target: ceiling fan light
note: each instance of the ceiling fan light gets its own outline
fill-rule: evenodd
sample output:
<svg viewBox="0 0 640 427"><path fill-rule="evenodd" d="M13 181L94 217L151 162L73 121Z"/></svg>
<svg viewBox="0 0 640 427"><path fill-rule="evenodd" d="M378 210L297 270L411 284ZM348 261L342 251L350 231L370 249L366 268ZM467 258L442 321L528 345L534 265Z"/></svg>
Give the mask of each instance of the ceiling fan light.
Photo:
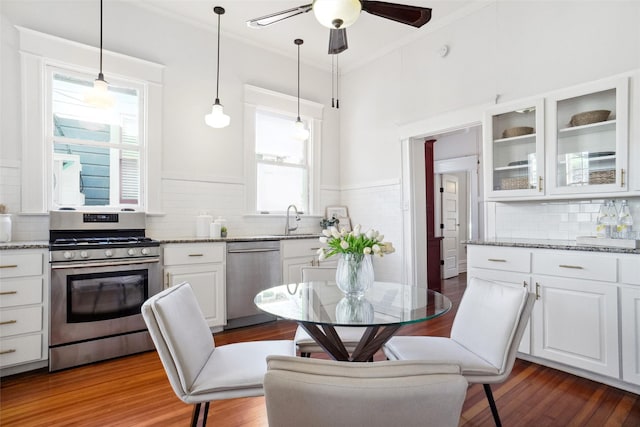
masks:
<svg viewBox="0 0 640 427"><path fill-rule="evenodd" d="M330 28L346 28L353 24L357 19L361 11L362 6L360 0L314 0L313 5L313 11L316 18L321 25Z"/></svg>
<svg viewBox="0 0 640 427"><path fill-rule="evenodd" d="M211 112L205 116L205 123L209 126L213 128L224 128L230 124L230 116L225 114L224 115L223 107L216 98L216 102L213 104Z"/></svg>

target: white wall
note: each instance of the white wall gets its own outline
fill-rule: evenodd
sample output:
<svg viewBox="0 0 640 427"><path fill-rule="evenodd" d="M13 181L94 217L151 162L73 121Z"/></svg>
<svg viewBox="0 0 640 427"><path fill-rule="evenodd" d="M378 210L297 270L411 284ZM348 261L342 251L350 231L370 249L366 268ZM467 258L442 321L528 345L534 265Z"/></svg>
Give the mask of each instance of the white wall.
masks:
<svg viewBox="0 0 640 427"><path fill-rule="evenodd" d="M341 160L341 182L343 186L357 185L363 194L375 191L375 182L402 180L400 139L437 131L432 128L421 129L419 124L446 115L448 124L458 111L478 111L470 120L480 123L482 119L481 106L510 101L618 74L640 68L640 3L631 1L592 1L586 2L564 1L501 1L489 3L443 28L425 29L425 35L412 43L344 76L342 81ZM342 202L350 206L353 218L368 218L370 225L387 233L400 229L401 215L393 219L388 215L372 219L370 214L375 208L376 194L368 194L372 203L363 203L355 192L344 192ZM443 59L438 53L440 46L448 44L451 52ZM397 247L403 248L402 235L389 235ZM401 271L402 257L394 259L394 271ZM633 116L631 127L638 127L640 118ZM469 123L469 115L465 114L459 125ZM414 134L405 135L406 129L416 129ZM395 190L400 193L402 186L398 185ZM366 183L374 183L369 189Z"/></svg>
<svg viewBox="0 0 640 427"><path fill-rule="evenodd" d="M224 216L228 219L230 235L283 232L284 218L245 218L245 173L243 135L243 92L245 83L296 96L296 58L280 56L224 35L224 25L221 38L220 99L231 118L231 125L224 129L212 129L204 124L204 115L209 112L215 97L216 35L213 14L211 30L191 25L137 6L132 2L106 2L104 9L104 49L164 65L162 175L149 178L162 181L162 214L149 218L148 227L150 234L159 237L186 237L195 235L195 216L201 212ZM99 42L96 1L42 1L2 0L0 7L2 71L0 75L2 92L0 103L2 123L0 157L0 177L9 176L11 180L3 178L0 184L0 203L7 199L10 213L19 214L20 202L14 194L19 185L12 177L19 176L21 157L20 74L15 25L94 46ZM322 132L323 138L320 204L333 205L339 203L339 120L337 112L327 105L324 112ZM331 90L331 73L302 63L300 97L319 103L325 103ZM47 238L48 220L45 214L40 219L42 227L25 227L28 222L25 216L15 215L14 220L14 239ZM311 218L302 222L301 230L319 230L319 218ZM105 78L109 80L109 65L106 61L103 66Z"/></svg>

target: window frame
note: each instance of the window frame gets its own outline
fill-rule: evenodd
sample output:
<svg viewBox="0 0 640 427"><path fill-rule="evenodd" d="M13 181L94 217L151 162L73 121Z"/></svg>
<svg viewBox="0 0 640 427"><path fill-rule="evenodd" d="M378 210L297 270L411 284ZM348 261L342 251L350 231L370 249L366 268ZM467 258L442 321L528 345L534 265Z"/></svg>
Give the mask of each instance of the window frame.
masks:
<svg viewBox="0 0 640 427"><path fill-rule="evenodd" d="M58 74L80 79L92 81L94 76L77 70L50 64L45 64L45 88L44 92L45 102L45 143L52 156L56 143L106 148L110 150L135 151L139 152L139 186L138 203L122 203L120 194L115 194L114 190L120 190L122 174L120 165L117 166L118 176L110 176L110 200L116 199L117 203L106 205L90 205L74 206L84 210L98 209L103 210L118 210L123 208L144 209L145 192L147 179L146 162L147 155L146 134L146 118L144 114L145 95L146 93L145 86L135 81L110 78L109 83L117 86L130 88L138 91L138 144L134 147L122 143L104 142L97 142L93 143L85 140L54 135L53 106L53 76ZM57 205L53 199L54 188L53 183L52 172L47 178L49 183L48 202L49 209L58 209L66 205ZM113 162L121 160L121 157L111 159L110 172L114 171Z"/></svg>
<svg viewBox="0 0 640 427"><path fill-rule="evenodd" d="M21 209L21 214L43 214L52 209L52 185L53 149L47 138L47 98L47 71L50 66L75 71L84 74L97 76L99 52L98 48L43 33L22 27L16 26L19 36L19 49L21 81L22 116ZM145 164L140 166L146 171L142 188L139 208L149 213L161 214L162 113L163 65L108 51L103 49L106 80L133 82L144 88L142 106L144 125L144 140L140 142L146 149ZM119 206L83 206L82 210L118 210Z"/></svg>
<svg viewBox="0 0 640 427"><path fill-rule="evenodd" d="M297 116L297 97L284 94L250 85L245 85L244 129L245 141L245 166L246 210L248 215L257 215L261 216L286 214L287 206L283 206L281 211L257 212L257 161L255 153L255 134L256 130L255 121L257 110L292 117L293 121ZM308 174L309 212L304 212L305 215L321 215L319 203L321 170L322 120L324 105L306 100L300 99L300 116L302 120L309 124L310 135L307 150Z"/></svg>

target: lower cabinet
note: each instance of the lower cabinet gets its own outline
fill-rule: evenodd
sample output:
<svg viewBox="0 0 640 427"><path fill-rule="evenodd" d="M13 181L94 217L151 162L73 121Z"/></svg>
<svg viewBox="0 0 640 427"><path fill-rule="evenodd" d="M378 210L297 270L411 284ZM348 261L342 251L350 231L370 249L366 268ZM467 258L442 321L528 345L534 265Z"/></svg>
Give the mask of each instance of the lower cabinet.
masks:
<svg viewBox="0 0 640 427"><path fill-rule="evenodd" d="M302 280L300 267L311 266L337 266L337 257L333 257L323 261L319 261L317 252L319 248L323 246L316 237L312 239L304 239L282 240L281 243L282 275L283 283L297 283Z"/></svg>
<svg viewBox="0 0 640 427"><path fill-rule="evenodd" d="M48 357L48 297L49 293L48 264L48 250L0 250L0 366L2 375L9 375L23 371L46 366Z"/></svg>
<svg viewBox="0 0 640 427"><path fill-rule="evenodd" d="M474 276L522 287L526 282L536 294L536 300L530 320L530 349L525 349L526 334L519 349L520 353L527 353L539 362L550 361L550 365L562 369L563 365L575 369L569 371L598 374L593 379L612 379L622 387L640 386L640 255L553 249L506 247L487 245L468 245L469 278Z"/></svg>
<svg viewBox="0 0 640 427"><path fill-rule="evenodd" d="M189 282L198 300L200 307L209 327L216 327L226 325L225 247L224 243L197 243L193 244L170 244L163 247L165 288L184 282Z"/></svg>
<svg viewBox="0 0 640 427"><path fill-rule="evenodd" d="M540 357L608 376L619 377L618 307L617 286L611 283L543 276L534 276L536 291L538 298L533 315L532 355Z"/></svg>

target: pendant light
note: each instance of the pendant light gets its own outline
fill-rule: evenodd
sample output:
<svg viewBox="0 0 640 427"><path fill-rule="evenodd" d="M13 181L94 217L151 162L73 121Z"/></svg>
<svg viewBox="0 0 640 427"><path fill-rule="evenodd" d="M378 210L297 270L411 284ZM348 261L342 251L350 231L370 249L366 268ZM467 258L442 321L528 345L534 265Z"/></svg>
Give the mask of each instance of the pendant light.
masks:
<svg viewBox="0 0 640 427"><path fill-rule="evenodd" d="M301 121L300 114L300 46L304 43L302 39L295 39L293 44L296 44L298 49L297 56L297 118L294 125L295 127L295 136L297 139L306 140L309 138L309 131L305 128L305 124Z"/></svg>
<svg viewBox="0 0 640 427"><path fill-rule="evenodd" d="M100 57L98 78L94 81L94 85L92 89L86 93L84 99L85 103L101 108L106 109L111 108L114 104L114 98L108 91L108 83L105 79L102 71L103 55L103 1L100 0Z"/></svg>
<svg viewBox="0 0 640 427"><path fill-rule="evenodd" d="M211 112L205 116L205 124L214 128L224 128L230 124L230 116L225 114L224 113L222 104L220 102L218 95L219 90L220 46L220 16L225 13L225 8L216 5L213 10L218 16L217 41L217 60L216 83L216 97Z"/></svg>

